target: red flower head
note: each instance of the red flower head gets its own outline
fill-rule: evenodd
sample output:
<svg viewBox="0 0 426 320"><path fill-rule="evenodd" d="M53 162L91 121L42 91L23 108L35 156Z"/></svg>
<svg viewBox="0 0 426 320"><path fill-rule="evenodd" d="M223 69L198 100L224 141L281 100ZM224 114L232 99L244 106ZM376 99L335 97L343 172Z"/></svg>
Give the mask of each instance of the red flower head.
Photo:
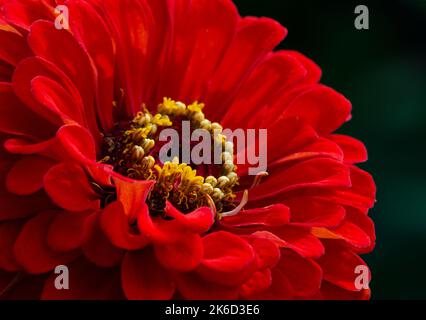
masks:
<svg viewBox="0 0 426 320"><path fill-rule="evenodd" d="M299 53L287 50L273 51L288 32L275 21L266 18L240 17L231 0L70 0L58 3L52 0L0 0L0 223L0 289L2 298L87 299L356 299L369 297L369 289L357 286L357 268L366 265L358 255L372 251L375 241L374 224L367 214L375 200L375 185L370 175L354 165L368 159L362 142L333 132L350 119L351 105L342 95L319 83L321 71L313 62ZM184 152L172 161L161 162L162 136L166 129L183 129L183 121L191 122L191 132L200 128L212 135L212 145L221 147L222 164L196 164L183 160ZM268 174L249 175L250 165L237 163L237 148L221 128L267 130L267 138L256 137L255 145L267 146ZM67 265L70 275L69 290L56 290L55 267ZM69 28L58 28L58 4L65 4L69 17ZM257 149L248 144L245 151Z"/></svg>

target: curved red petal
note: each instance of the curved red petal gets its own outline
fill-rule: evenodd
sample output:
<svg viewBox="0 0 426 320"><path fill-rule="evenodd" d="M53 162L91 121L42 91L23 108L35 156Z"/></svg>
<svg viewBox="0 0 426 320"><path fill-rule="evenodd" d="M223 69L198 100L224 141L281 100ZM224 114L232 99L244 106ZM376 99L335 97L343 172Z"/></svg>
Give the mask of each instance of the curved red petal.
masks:
<svg viewBox="0 0 426 320"><path fill-rule="evenodd" d="M40 20L33 23L30 28L30 32L28 36L28 42L31 48L36 55L49 61L55 65L60 66L64 73L73 81L79 92L84 105L85 117L91 132L95 137L99 137L99 131L97 128L97 123L96 112L94 106L94 87L95 83L94 76L94 71L88 56L77 40L70 32L64 32L55 28L53 22ZM60 53L67 52L66 55Z"/></svg>
<svg viewBox="0 0 426 320"><path fill-rule="evenodd" d="M204 252L204 258L196 271L207 280L224 285L239 285L246 281L254 270L256 266L256 258L254 250L246 241L237 236L227 232L220 231L209 234L203 238Z"/></svg>
<svg viewBox="0 0 426 320"><path fill-rule="evenodd" d="M237 227L249 227L258 226L273 227L282 226L288 224L290 220L290 212L289 208L282 204L278 204L263 208L251 209L242 211L237 215L223 218L220 223L226 226Z"/></svg>
<svg viewBox="0 0 426 320"><path fill-rule="evenodd" d="M346 290L353 291L359 291L356 287L356 279L358 275L356 272L358 266L363 266L367 267L364 261L358 256L350 250L350 248L341 241L337 240L323 240L326 250L326 254L317 261L319 263L324 274L324 279L337 286Z"/></svg>
<svg viewBox="0 0 426 320"><path fill-rule="evenodd" d="M317 263L310 259L303 258L297 254L290 251L286 251L282 253L282 258L276 268L282 272L288 280L289 283L293 290L293 294L295 298L302 298L311 296L318 292L320 288L323 274L321 268Z"/></svg>
<svg viewBox="0 0 426 320"><path fill-rule="evenodd" d="M118 248L114 246L104 233L100 225L100 217L99 217L101 213L91 215L86 221L87 235L86 240L82 247L85 257L91 262L100 267L106 268L110 268L116 266L120 264L123 258L125 251Z"/></svg>
<svg viewBox="0 0 426 320"><path fill-rule="evenodd" d="M28 138L35 138L52 137L54 131L51 125L41 117L40 117L29 108L22 103L16 96L13 91L13 86L9 83L0 83L0 101L3 101L0 105L0 112L2 116L0 118L0 131L10 134L15 134L20 136L24 136Z"/></svg>
<svg viewBox="0 0 426 320"><path fill-rule="evenodd" d="M188 272L196 268L200 263L203 257L203 244L201 238L198 234L182 234L181 238L173 243L169 244L159 244L154 246L157 259L165 268L182 272Z"/></svg>
<svg viewBox="0 0 426 320"><path fill-rule="evenodd" d="M268 125L270 121L276 120L282 113L282 108L270 109L271 106L283 90L303 79L307 72L299 62L284 51L280 51L269 54L253 71L249 78L243 85L233 103L229 108L221 123L224 127L235 128L249 128L251 129L264 127ZM243 124L240 119L245 119Z"/></svg>
<svg viewBox="0 0 426 320"><path fill-rule="evenodd" d="M311 197L305 197L301 196L299 197L291 197L283 200L283 203L290 208L292 225L293 224L310 227L335 227L340 224L345 217L345 209L340 205L313 196Z"/></svg>
<svg viewBox="0 0 426 320"><path fill-rule="evenodd" d="M75 259L79 254L78 252L56 253L49 248L47 244L47 233L53 220L58 213L54 211L50 211L48 212L40 213L25 224L14 245L14 255L19 264L22 265L27 272L33 274L41 274L50 271L59 265L66 264Z"/></svg>
<svg viewBox="0 0 426 320"><path fill-rule="evenodd" d="M215 216L211 209L207 207L202 207L195 210L189 213L185 214L180 212L168 201L166 205L165 212L166 216L173 218L179 225L183 229L189 232L199 233L199 234L209 231L213 224L215 220Z"/></svg>
<svg viewBox="0 0 426 320"><path fill-rule="evenodd" d="M65 252L81 248L87 237L85 226L86 220L90 214L89 212L75 213L62 212L57 214L50 226L47 235L47 244L52 250L60 252Z"/></svg>
<svg viewBox="0 0 426 320"><path fill-rule="evenodd" d="M240 19L237 32L233 40L216 70L204 99L206 103L206 113L211 119L220 120L226 110L232 102L241 84L249 76L250 72L287 34L287 30L275 21L267 18L249 18ZM254 43L258 44L255 46L251 45ZM244 55L240 54L244 51Z"/></svg>
<svg viewBox="0 0 426 320"><path fill-rule="evenodd" d="M343 151L344 155L344 161L349 164L361 163L367 161L368 157L367 150L364 144L360 141L356 139L346 135L341 135L335 134L328 137L335 142L336 142Z"/></svg>
<svg viewBox="0 0 426 320"><path fill-rule="evenodd" d="M287 168L282 168L279 172L277 169L258 186L252 189L250 197L250 201L255 201L274 196L286 192L302 188L320 188L338 186L346 187L350 186L351 182L349 178L349 169L340 162L332 159L321 158L301 162Z"/></svg>
<svg viewBox="0 0 426 320"><path fill-rule="evenodd" d="M87 178L87 176L83 169L77 165L69 163L62 163L51 168L44 177L44 186L46 191L55 203L64 209L71 211L82 211L99 208L100 203Z"/></svg>
<svg viewBox="0 0 426 320"><path fill-rule="evenodd" d="M350 102L343 96L330 88L321 85L317 85L312 88L305 91L298 95L289 105L284 112L284 117L294 117L305 120L310 125L321 135L326 135L336 130L349 118L352 107ZM334 115L331 117L327 115Z"/></svg>
<svg viewBox="0 0 426 320"><path fill-rule="evenodd" d="M17 30L10 26L6 27L7 26L0 28L0 42L2 45L0 48L0 59L6 62L11 65L15 66L23 59L31 55L27 42L25 40L24 36L20 34Z"/></svg>
<svg viewBox="0 0 426 320"><path fill-rule="evenodd" d="M252 235L245 238L250 244L256 252L256 256L257 266L260 269L271 268L275 266L279 261L281 256L279 246L271 240L265 238L257 237L256 235Z"/></svg>
<svg viewBox="0 0 426 320"><path fill-rule="evenodd" d="M102 229L112 244L122 249L133 250L141 249L151 242L145 235L139 233L131 224L129 217L125 212L122 203L117 201L107 206L100 215L100 221Z"/></svg>
<svg viewBox="0 0 426 320"><path fill-rule="evenodd" d="M72 158L80 162L87 163L96 159L96 146L93 137L87 129L78 125L67 125L60 128L57 133L57 136L60 141L65 149L69 154Z"/></svg>
<svg viewBox="0 0 426 320"><path fill-rule="evenodd" d="M45 174L54 166L55 162L51 159L38 156L28 156L23 158L15 163L15 164L9 172L6 179L6 185L9 192L19 195L29 195L38 191L43 188Z"/></svg>
<svg viewBox="0 0 426 320"><path fill-rule="evenodd" d="M106 133L114 126L113 111L113 96L115 53L115 48L106 24L93 6L85 1L78 0L76 1L68 1L67 5L71 13L69 23L74 35L79 41L88 53L91 60L95 64L97 74L96 81L97 114L100 120L101 126ZM96 30L96 32L87 32L87 29Z"/></svg>
<svg viewBox="0 0 426 320"><path fill-rule="evenodd" d="M265 270L258 271L253 274L250 279L243 284L240 289L239 293L243 298L250 299L263 292L269 289L272 283L272 275L270 269L263 269Z"/></svg>
<svg viewBox="0 0 426 320"><path fill-rule="evenodd" d="M173 36L170 49L172 53L166 62L165 67L169 76L163 78L165 89L161 91L166 94L188 102L199 100L205 92L212 77L234 37L237 28L238 14L233 2L226 0L211 1L207 0L200 0L195 2L183 1L176 3L172 18L174 23L173 30ZM217 23L218 19L221 23Z"/></svg>

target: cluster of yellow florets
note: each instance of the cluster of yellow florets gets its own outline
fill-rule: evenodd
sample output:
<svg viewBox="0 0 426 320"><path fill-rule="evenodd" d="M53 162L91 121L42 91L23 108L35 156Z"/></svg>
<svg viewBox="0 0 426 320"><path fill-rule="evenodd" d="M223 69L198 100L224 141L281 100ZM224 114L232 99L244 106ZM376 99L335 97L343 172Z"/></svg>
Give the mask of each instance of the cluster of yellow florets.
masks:
<svg viewBox="0 0 426 320"><path fill-rule="evenodd" d="M167 199L184 211L189 211L201 206L213 202L218 212L231 207L235 197L232 190L234 186L238 184L238 176L236 172L236 167L233 162L233 143L228 141L222 133L222 127L217 123L213 123L206 119L203 112L204 104L195 102L187 106L181 102L177 102L171 99L165 98L158 108L158 113L154 115L149 112L145 106L131 122L128 129L117 132L110 137L105 138L106 144L106 155L102 162L109 163L115 166L115 170L133 179L146 180L156 180L157 182L149 197L150 206L152 211L161 212ZM178 158L163 164L156 161L154 150L161 128L173 127L173 122L182 120L190 120L193 128L208 130L212 136L216 133L214 143L219 143L222 147L222 158L224 162L221 175L217 177L211 176L204 177L197 175L197 170L193 169L190 164L180 163Z"/></svg>

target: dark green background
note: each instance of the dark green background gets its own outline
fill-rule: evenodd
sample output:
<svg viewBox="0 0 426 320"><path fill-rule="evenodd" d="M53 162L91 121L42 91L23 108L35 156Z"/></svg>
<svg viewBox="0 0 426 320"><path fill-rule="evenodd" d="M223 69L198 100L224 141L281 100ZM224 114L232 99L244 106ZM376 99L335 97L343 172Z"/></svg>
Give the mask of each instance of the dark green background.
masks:
<svg viewBox="0 0 426 320"><path fill-rule="evenodd" d="M341 131L362 139L369 149L370 161L362 167L374 175L378 188L378 203L371 213L375 221L378 240L375 252L365 257L373 272L372 290L374 299L426 299L426 172L425 168L426 114L426 0L373 1L331 0L234 0L242 15L267 16L276 19L289 29L289 35L280 48L295 49L309 56L321 66L324 73L323 82L346 95L353 103L353 120ZM362 4L367 5L370 11L370 30L360 32L354 28L355 7Z"/></svg>

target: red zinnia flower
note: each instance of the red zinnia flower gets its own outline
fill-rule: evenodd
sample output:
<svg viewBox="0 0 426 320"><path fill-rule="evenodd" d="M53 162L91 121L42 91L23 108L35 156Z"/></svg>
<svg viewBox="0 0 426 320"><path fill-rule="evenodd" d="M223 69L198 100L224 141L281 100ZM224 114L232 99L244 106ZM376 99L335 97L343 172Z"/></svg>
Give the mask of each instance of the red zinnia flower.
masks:
<svg viewBox="0 0 426 320"><path fill-rule="evenodd" d="M0 0L0 181L0 289L2 298L149 299L187 298L192 299L354 299L369 297L369 289L359 290L355 284L357 266L366 265L358 255L372 251L375 241L374 224L367 214L375 200L375 185L370 175L354 165L368 159L362 142L333 132L350 119L351 105L342 95L319 83L321 71L312 61L295 51L272 51L286 35L286 30L276 22L266 18L240 17L231 0L67 0L70 30L55 29L56 2L52 0ZM197 173L186 163L160 163L158 157L158 135L164 127L178 127L185 117L201 128L268 129L268 177L249 178L245 165L236 167L232 163L233 145L223 138L224 154L228 161L222 166L198 166ZM56 290L54 268L59 265L69 266L70 290Z"/></svg>

